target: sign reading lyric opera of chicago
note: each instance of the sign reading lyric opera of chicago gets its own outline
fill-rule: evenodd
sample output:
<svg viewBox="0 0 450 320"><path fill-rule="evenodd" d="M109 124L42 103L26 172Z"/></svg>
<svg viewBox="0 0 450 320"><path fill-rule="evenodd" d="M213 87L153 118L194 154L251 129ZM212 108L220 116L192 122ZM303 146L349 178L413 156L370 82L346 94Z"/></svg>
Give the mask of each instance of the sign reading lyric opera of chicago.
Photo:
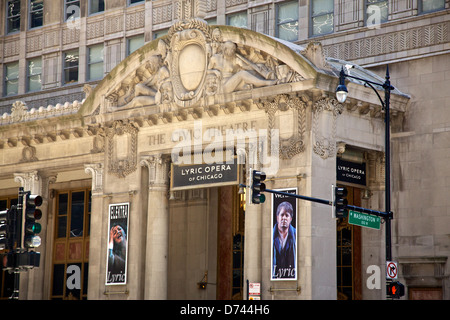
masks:
<svg viewBox="0 0 450 320"><path fill-rule="evenodd" d="M179 190L202 187L208 187L220 185L220 186L229 185L237 185L239 181L239 166L235 158L234 161L230 163L224 162L225 163L199 164L195 164L189 165L185 164L181 165L172 164L171 173L171 190Z"/></svg>
<svg viewBox="0 0 450 320"><path fill-rule="evenodd" d="M351 183L360 185L365 186L366 184L366 163L358 163L346 161L339 158L337 158L337 181Z"/></svg>

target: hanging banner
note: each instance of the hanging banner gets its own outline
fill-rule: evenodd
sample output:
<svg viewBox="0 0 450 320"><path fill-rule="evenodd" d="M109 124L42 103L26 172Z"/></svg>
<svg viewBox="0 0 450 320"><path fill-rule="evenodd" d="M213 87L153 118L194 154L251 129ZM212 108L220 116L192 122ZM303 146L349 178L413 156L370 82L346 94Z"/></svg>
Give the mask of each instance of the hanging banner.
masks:
<svg viewBox="0 0 450 320"><path fill-rule="evenodd" d="M121 285L126 284L127 264L127 244L129 208L129 203L121 203L117 204L110 204L109 207L108 239L106 279L106 285Z"/></svg>
<svg viewBox="0 0 450 320"><path fill-rule="evenodd" d="M296 232L297 214L297 198L276 194L272 194L272 235L271 270L271 280L297 280L297 236ZM278 191L295 194L297 193L297 188L292 188L288 189L278 189Z"/></svg>

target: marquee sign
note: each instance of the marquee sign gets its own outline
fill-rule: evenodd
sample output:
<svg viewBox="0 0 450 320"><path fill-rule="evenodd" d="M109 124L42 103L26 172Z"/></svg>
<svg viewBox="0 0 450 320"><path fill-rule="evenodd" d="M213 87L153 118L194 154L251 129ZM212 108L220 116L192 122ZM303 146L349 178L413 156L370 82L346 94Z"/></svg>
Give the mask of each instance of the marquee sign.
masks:
<svg viewBox="0 0 450 320"><path fill-rule="evenodd" d="M366 163L358 163L346 161L339 158L338 157L336 162L337 166L337 181L351 183L366 186Z"/></svg>
<svg viewBox="0 0 450 320"><path fill-rule="evenodd" d="M239 166L236 161L232 163L223 162L225 163L201 164L189 164L177 165L172 163L171 170L171 191L183 190L188 189L209 187L229 185L237 185L239 182Z"/></svg>

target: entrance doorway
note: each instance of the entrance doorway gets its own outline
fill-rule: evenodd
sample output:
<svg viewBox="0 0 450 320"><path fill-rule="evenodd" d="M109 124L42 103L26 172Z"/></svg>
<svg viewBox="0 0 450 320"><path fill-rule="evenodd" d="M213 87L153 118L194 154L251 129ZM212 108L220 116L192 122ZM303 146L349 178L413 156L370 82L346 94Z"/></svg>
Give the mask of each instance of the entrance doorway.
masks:
<svg viewBox="0 0 450 320"><path fill-rule="evenodd" d="M348 217L337 220L337 259L336 263L337 269L337 296L338 300L361 300L362 298L361 244L361 227L353 225L348 223ZM346 186L348 193L347 199L349 205L361 206L361 189L353 187Z"/></svg>
<svg viewBox="0 0 450 320"><path fill-rule="evenodd" d="M244 256L245 204L245 194L238 194L238 188L233 186L219 188L218 219L218 253L217 300L243 300L243 276Z"/></svg>

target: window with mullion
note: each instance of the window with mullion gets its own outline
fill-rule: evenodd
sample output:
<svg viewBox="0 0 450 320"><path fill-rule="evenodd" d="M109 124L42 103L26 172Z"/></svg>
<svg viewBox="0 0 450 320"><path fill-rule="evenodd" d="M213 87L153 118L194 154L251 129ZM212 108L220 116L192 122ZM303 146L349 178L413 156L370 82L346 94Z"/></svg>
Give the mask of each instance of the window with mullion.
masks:
<svg viewBox="0 0 450 320"><path fill-rule="evenodd" d="M127 56L134 52L136 50L143 46L145 42L144 37L144 35L141 35L133 37L127 39Z"/></svg>
<svg viewBox="0 0 450 320"><path fill-rule="evenodd" d="M277 5L276 35L278 38L289 41L294 41L298 40L298 25L299 27L298 2L293 0L292 2L282 3Z"/></svg>
<svg viewBox="0 0 450 320"><path fill-rule="evenodd" d="M73 50L66 52L64 55L64 76L63 78L64 84L74 83L78 82L79 59L79 55L78 50Z"/></svg>
<svg viewBox="0 0 450 320"><path fill-rule="evenodd" d="M27 86L27 91L31 92L33 91L37 91L41 90L42 81L41 83L42 62L40 56L39 58L30 59L27 64L28 64L27 69L27 79L28 77Z"/></svg>
<svg viewBox="0 0 450 320"><path fill-rule="evenodd" d="M44 1L42 0L30 0L29 5L29 27L30 29L35 28L42 26L43 26L43 17Z"/></svg>
<svg viewBox="0 0 450 320"><path fill-rule="evenodd" d="M93 14L101 12L103 12L105 8L104 0L90 0L89 3L89 14Z"/></svg>
<svg viewBox="0 0 450 320"><path fill-rule="evenodd" d="M327 34L332 33L334 29L334 0L312 0L311 10L312 28L311 32L313 36Z"/></svg>
<svg viewBox="0 0 450 320"><path fill-rule="evenodd" d="M103 78L103 45L101 44L99 45L93 46L89 48L88 65L88 80L94 80Z"/></svg>
<svg viewBox="0 0 450 320"><path fill-rule="evenodd" d="M6 17L6 33L11 33L20 31L20 0L11 0L6 2L6 8L7 12Z"/></svg>
<svg viewBox="0 0 450 320"><path fill-rule="evenodd" d="M5 76L4 91L4 95L6 96L18 94L19 72L19 62L14 62L5 65Z"/></svg>
<svg viewBox="0 0 450 320"><path fill-rule="evenodd" d="M227 16L227 25L243 28L247 28L247 12L245 11L246 12L241 12L228 15Z"/></svg>
<svg viewBox="0 0 450 320"><path fill-rule="evenodd" d="M427 13L437 11L446 9L445 8L445 0L421 0L420 2L419 0L420 12L423 13Z"/></svg>

